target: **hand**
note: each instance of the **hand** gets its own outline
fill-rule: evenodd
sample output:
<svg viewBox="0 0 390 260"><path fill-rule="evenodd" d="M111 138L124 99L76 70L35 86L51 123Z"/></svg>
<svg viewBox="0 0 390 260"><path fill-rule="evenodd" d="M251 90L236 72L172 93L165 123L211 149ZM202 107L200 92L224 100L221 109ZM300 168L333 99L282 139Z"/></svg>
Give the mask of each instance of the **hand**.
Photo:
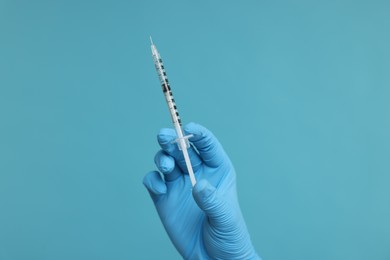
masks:
<svg viewBox="0 0 390 260"><path fill-rule="evenodd" d="M156 154L155 159L156 166L163 175L156 171L148 173L144 178L143 182L148 190L163 224L171 240L181 255L186 259L259 259L252 245L238 202L236 192L236 175L232 164L221 145L212 133L201 125L190 123L183 128L186 133L194 135L189 140L197 150L190 146L188 150L197 182L193 189L188 174L182 153L173 142L176 138L176 132L172 129L161 129L158 135L158 141L162 149Z"/></svg>

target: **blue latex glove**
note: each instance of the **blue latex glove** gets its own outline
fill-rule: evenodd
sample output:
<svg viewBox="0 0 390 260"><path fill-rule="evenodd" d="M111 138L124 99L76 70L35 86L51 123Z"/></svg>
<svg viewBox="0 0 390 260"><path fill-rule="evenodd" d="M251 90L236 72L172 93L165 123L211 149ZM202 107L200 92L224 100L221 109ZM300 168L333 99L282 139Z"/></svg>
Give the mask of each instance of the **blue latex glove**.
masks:
<svg viewBox="0 0 390 260"><path fill-rule="evenodd" d="M171 240L181 255L186 259L259 259L253 247L238 203L236 191L236 175L232 164L221 145L212 133L201 125L190 123L184 127L185 133L194 135L190 140L197 150L192 147L188 150L197 182L193 189L188 174L182 153L172 141L176 139L176 132L172 129L162 129L158 135L158 141L162 149L155 155L155 162L159 171L163 174L164 178L156 171L148 173L144 178L143 182L148 190L157 210L161 220Z"/></svg>

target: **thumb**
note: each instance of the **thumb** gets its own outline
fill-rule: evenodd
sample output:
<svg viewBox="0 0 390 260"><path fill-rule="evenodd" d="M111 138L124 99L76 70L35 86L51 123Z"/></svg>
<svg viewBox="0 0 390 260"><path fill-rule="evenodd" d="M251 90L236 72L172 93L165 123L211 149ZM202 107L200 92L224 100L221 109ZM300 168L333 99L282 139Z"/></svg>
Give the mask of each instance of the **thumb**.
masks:
<svg viewBox="0 0 390 260"><path fill-rule="evenodd" d="M206 215L211 228L207 229L209 248L210 252L213 252L215 259L259 259L253 247L247 230L238 206L230 203L231 199L223 194L218 193L218 190L214 187L205 179L200 179L193 189L193 196L196 202Z"/></svg>
<svg viewBox="0 0 390 260"><path fill-rule="evenodd" d="M210 223L219 226L224 223L230 222L232 215L230 211L226 205L226 203L222 196L218 195L218 190L214 187L205 179L200 179L196 184L193 189L193 196L196 202L199 207L206 215L209 219Z"/></svg>

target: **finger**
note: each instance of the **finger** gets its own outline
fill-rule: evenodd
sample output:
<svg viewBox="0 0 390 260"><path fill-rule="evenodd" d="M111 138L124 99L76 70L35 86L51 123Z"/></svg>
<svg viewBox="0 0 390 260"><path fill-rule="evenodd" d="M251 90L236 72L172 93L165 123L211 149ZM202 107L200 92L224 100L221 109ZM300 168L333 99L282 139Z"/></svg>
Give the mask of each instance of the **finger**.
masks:
<svg viewBox="0 0 390 260"><path fill-rule="evenodd" d="M223 197L219 196L217 189L213 186L205 179L200 179L196 184L193 189L193 196L200 209L206 214L211 222L218 227L222 228L232 217L230 215L230 211L227 207Z"/></svg>
<svg viewBox="0 0 390 260"><path fill-rule="evenodd" d="M182 171L188 174L187 167L182 152L178 148L177 143L174 143L177 137L176 132L172 129L168 128L164 128L160 130L160 131L157 137L159 143L163 151L174 158L177 164ZM194 173L201 167L202 161L197 153L193 147L189 147L188 152L191 162Z"/></svg>
<svg viewBox="0 0 390 260"><path fill-rule="evenodd" d="M166 185L160 174L156 171L152 171L145 175L143 182L144 186L146 187L149 192L150 195L154 202L156 202L158 198L167 193L167 189Z"/></svg>
<svg viewBox="0 0 390 260"><path fill-rule="evenodd" d="M234 255L240 256L239 259L258 259L254 250L246 227L239 208L238 204L232 204L232 199L225 195L220 194L218 190L205 179L200 179L194 187L192 191L194 199L199 207L206 215L211 228L205 230L205 233L211 238L210 241L215 241L213 244L213 248L216 259L231 259L235 258ZM224 242L217 242L222 240Z"/></svg>
<svg viewBox="0 0 390 260"><path fill-rule="evenodd" d="M169 155L162 150L160 150L155 156L154 161L159 171L163 173L165 181L173 181L180 177L183 174L178 167L175 167L175 162L174 158Z"/></svg>
<svg viewBox="0 0 390 260"><path fill-rule="evenodd" d="M195 146L199 153L201 158L205 164L211 167L216 167L220 165L226 157L226 155L221 145L215 136L209 130L202 126L198 124L194 123L189 123L184 127L184 131L189 134L194 135L190 139L191 143Z"/></svg>

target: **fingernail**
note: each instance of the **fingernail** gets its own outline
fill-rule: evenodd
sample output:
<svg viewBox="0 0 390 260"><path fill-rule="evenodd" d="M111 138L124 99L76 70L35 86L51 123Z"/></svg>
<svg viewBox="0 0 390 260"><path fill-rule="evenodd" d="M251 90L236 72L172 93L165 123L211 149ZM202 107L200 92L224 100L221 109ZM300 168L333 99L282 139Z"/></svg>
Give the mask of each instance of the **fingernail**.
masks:
<svg viewBox="0 0 390 260"><path fill-rule="evenodd" d="M188 123L188 124L184 126L183 130L187 133L193 133L195 128L196 128L197 124L192 122Z"/></svg>
<svg viewBox="0 0 390 260"><path fill-rule="evenodd" d="M175 133L172 133L173 129L168 129L169 128L165 129L161 129L157 136L159 143L164 143L171 142L171 140L173 140L175 136L173 134Z"/></svg>
<svg viewBox="0 0 390 260"><path fill-rule="evenodd" d="M197 192L199 197L200 197L203 199L208 198L215 190L215 189L208 181L204 180L199 180L195 187L195 192Z"/></svg>
<svg viewBox="0 0 390 260"><path fill-rule="evenodd" d="M170 171L172 167L171 166L167 161L163 161L162 163L161 161L160 168L163 173L166 173Z"/></svg>

